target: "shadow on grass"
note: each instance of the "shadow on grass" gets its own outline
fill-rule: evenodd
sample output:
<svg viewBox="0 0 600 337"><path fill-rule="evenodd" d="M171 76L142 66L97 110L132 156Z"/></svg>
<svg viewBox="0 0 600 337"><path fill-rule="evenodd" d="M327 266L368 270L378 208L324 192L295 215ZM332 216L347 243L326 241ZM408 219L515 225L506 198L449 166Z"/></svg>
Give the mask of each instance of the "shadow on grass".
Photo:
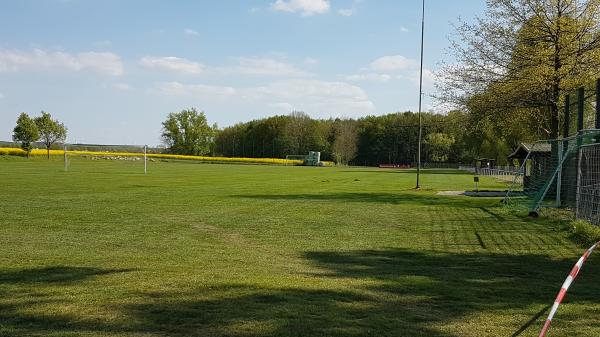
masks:
<svg viewBox="0 0 600 337"><path fill-rule="evenodd" d="M0 271L0 284L4 285L9 284L45 283L70 283L80 281L95 276L134 271L131 269L104 269L88 267L49 266L49 267L16 270Z"/></svg>
<svg viewBox="0 0 600 337"><path fill-rule="evenodd" d="M490 314L503 315L496 324L500 326L511 321L509 312L521 314L522 321L515 323L508 334L526 331L530 326L537 330L540 309L551 302L573 261L557 261L542 255L502 255L483 253L459 254L437 254L398 249L373 251L329 252L309 252L304 255L319 271L309 275L317 279L329 279L341 285L335 289L314 289L292 288L265 289L253 286L227 286L186 293L170 293L148 294L149 303L127 307L129 313L145 322L152 331L175 336L231 335L260 336L433 336L443 337L458 336L438 329L441 325L461 320L469 315ZM567 300L595 302L600 288L594 281L600 278L600 269L590 270Z"/></svg>
<svg viewBox="0 0 600 337"><path fill-rule="evenodd" d="M405 192L403 193L385 193L349 192L336 192L338 193L298 194L250 194L234 195L231 197L238 198L272 200L311 201L347 202L366 203L376 203L397 205L401 204L422 205L435 205L465 208L477 208L480 204L489 205L496 202L496 199L486 200L476 200L469 198L449 197L439 196L432 194L426 194Z"/></svg>
<svg viewBox="0 0 600 337"><path fill-rule="evenodd" d="M476 207L479 209L483 212L491 216L493 219L501 222L506 221L506 218L496 213L485 207Z"/></svg>
<svg viewBox="0 0 600 337"><path fill-rule="evenodd" d="M72 305L68 289L90 278L134 271L134 269L108 269L89 267L54 266L40 268L13 270L0 270L0 293L3 299L0 303L0 336L44 336L53 333L72 333L98 330L107 331L106 326L98 323L81 321L77 317L61 314L59 308L66 303ZM32 313L31 309L41 306L54 306L57 310L46 315Z"/></svg>
<svg viewBox="0 0 600 337"><path fill-rule="evenodd" d="M211 285L201 288L191 288L162 292L140 292L134 301L124 300L113 308L123 319L117 322L109 319L88 321L80 317L24 314L17 310L0 310L1 326L13 336L46 335L52 332L62 335L94 332L98 335L150 333L154 336L390 336L414 336L457 337L461 335L441 330L442 325L463 320L470 315L491 315L499 321L488 322L485 326L463 326L475 335L498 336L497 331L489 331L490 327L513 325L507 335L538 328L537 320L541 309L551 302L573 261L551 259L542 255L504 255L485 253L447 254L398 249L338 252L318 251L304 253L304 257L314 267L310 273L301 276L310 278L311 282L273 288L241 284ZM580 277L565 301L596 303L600 285L595 281L600 279L600 268L589 268ZM516 314L523 320L516 322L510 318ZM48 291L46 297L51 298L55 292Z"/></svg>
<svg viewBox="0 0 600 337"><path fill-rule="evenodd" d="M345 172L354 173L358 172L363 173L386 173L407 174L416 175L416 169L386 169L374 168L369 170L361 169L356 169L350 169L340 171ZM422 175L460 175L471 176L474 174L468 172L455 169L422 169Z"/></svg>

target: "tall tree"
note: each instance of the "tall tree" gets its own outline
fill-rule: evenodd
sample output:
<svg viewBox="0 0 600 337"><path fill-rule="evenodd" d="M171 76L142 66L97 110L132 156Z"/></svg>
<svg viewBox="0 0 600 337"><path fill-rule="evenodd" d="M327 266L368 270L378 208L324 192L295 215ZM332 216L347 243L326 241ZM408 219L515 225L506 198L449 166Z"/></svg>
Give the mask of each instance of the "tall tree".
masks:
<svg viewBox="0 0 600 337"><path fill-rule="evenodd" d="M425 138L424 144L426 145L426 151L428 155L428 159L434 162L443 162L447 161L450 156L450 151L452 146L455 142L454 138L444 133L437 133L429 133Z"/></svg>
<svg viewBox="0 0 600 337"><path fill-rule="evenodd" d="M66 138L67 133L67 129L63 124L56 120L52 119L50 114L42 111L42 115L34 119L35 124L36 124L39 131L39 135L41 140L44 144L47 150L47 158L50 159L50 150L51 146L57 142L64 142Z"/></svg>
<svg viewBox="0 0 600 337"><path fill-rule="evenodd" d="M19 116L17 120L16 125L13 131L13 141L20 142L21 144L21 148L25 151L28 158L31 151L33 143L39 139L39 133L38 128L35 122L27 114L23 112Z"/></svg>
<svg viewBox="0 0 600 337"><path fill-rule="evenodd" d="M555 138L559 135L559 125L561 98L565 93L600 75L600 0L488 0L486 16L477 18L474 24L464 23L457 27L458 39L453 43L452 50L459 64L445 67L440 74L442 78L442 99L466 106L476 106L480 113L486 114L503 126L526 114L529 120L527 124L536 127L535 133L548 129L548 137Z"/></svg>
<svg viewBox="0 0 600 337"><path fill-rule="evenodd" d="M334 138L332 146L332 152L336 162L339 164L346 165L357 156L358 132L355 120L336 120L333 125Z"/></svg>
<svg viewBox="0 0 600 337"><path fill-rule="evenodd" d="M212 142L214 141L215 131L207 122L204 112L199 112L194 108L175 113L170 113L167 118L162 124L163 126L162 139L172 153L191 155L207 155L210 151Z"/></svg>
<svg viewBox="0 0 600 337"><path fill-rule="evenodd" d="M306 154L312 149L309 149L314 130L313 128L314 124L311 118L306 113L299 111L290 113L288 122L284 131L284 137L287 148L288 154Z"/></svg>

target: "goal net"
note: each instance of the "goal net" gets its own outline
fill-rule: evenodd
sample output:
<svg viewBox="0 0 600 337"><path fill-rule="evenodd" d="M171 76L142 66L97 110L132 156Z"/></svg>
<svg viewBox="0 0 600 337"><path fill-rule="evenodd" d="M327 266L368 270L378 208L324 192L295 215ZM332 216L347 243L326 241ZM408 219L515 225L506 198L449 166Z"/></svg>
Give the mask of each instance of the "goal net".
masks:
<svg viewBox="0 0 600 337"><path fill-rule="evenodd" d="M148 157L147 158L148 147L144 145L110 145L88 144L64 144L64 167L66 171L78 166L87 168L95 171L109 168L114 169L114 165L108 165L109 162L118 162L123 164L122 167L126 170L130 170L134 172L140 172L147 173ZM95 162L91 166L89 162ZM102 164L104 161L107 165Z"/></svg>
<svg viewBox="0 0 600 337"><path fill-rule="evenodd" d="M597 142L600 141L600 130L581 130L578 135L562 139L539 141L531 145L526 157L523 161L504 200L508 206L534 213L543 207L563 207L577 209L580 189L582 172L587 172L591 161L583 161L581 159L597 155L590 149L596 149ZM600 157L594 157L597 165ZM593 181L589 185L594 185Z"/></svg>

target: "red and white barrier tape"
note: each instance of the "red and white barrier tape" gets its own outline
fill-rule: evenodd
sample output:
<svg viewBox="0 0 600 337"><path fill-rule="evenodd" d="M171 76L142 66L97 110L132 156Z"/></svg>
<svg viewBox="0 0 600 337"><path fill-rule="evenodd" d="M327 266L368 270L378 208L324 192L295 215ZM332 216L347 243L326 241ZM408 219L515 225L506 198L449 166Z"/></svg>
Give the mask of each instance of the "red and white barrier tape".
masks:
<svg viewBox="0 0 600 337"><path fill-rule="evenodd" d="M577 276L583 265L592 252L600 243L600 241L590 247L577 262L573 268L565 281L562 286L556 298L546 321L538 337L544 337L547 333L553 318L566 293L574 280Z"/></svg>

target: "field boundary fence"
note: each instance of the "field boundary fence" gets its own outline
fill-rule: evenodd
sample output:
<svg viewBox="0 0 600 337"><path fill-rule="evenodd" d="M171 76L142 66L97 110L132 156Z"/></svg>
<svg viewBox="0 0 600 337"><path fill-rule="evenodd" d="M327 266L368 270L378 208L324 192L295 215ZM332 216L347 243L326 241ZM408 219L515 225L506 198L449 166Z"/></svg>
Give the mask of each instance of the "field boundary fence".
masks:
<svg viewBox="0 0 600 337"><path fill-rule="evenodd" d="M510 182L521 185L523 182L522 176L519 175L519 170L512 167L508 169L490 168L483 168L478 170L479 175L492 177L502 181Z"/></svg>
<svg viewBox="0 0 600 337"><path fill-rule="evenodd" d="M421 164L421 168L426 169L460 169L458 168L462 165L461 163L451 162L443 162L423 161ZM418 164L419 163L413 162L409 164L409 167L416 168ZM396 164L399 165L407 165L405 164Z"/></svg>
<svg viewBox="0 0 600 337"><path fill-rule="evenodd" d="M465 172L475 173L476 171L476 167L474 166L468 166L460 165L458 168L458 170L467 171Z"/></svg>
<svg viewBox="0 0 600 337"><path fill-rule="evenodd" d="M457 168L460 170L483 176L487 176L495 178L502 181L513 182L517 183L522 184L522 179L519 175L519 168L512 166L500 166L493 168L478 168L475 166L462 166L462 165Z"/></svg>
<svg viewBox="0 0 600 337"><path fill-rule="evenodd" d="M523 180L522 193L513 193L519 191L516 183L512 185L504 200L507 205L520 207L528 210L530 215L537 215L540 208L547 207L558 207L573 210L576 218L585 220L600 226L600 79L596 79L595 83L580 87L564 96L561 118L562 126L562 137L557 139L539 141L528 145L526 157L521 161L521 167L518 174Z"/></svg>
<svg viewBox="0 0 600 337"><path fill-rule="evenodd" d="M577 219L582 219L600 226L600 142L582 147L578 157L578 186L576 194L576 207L575 211Z"/></svg>

